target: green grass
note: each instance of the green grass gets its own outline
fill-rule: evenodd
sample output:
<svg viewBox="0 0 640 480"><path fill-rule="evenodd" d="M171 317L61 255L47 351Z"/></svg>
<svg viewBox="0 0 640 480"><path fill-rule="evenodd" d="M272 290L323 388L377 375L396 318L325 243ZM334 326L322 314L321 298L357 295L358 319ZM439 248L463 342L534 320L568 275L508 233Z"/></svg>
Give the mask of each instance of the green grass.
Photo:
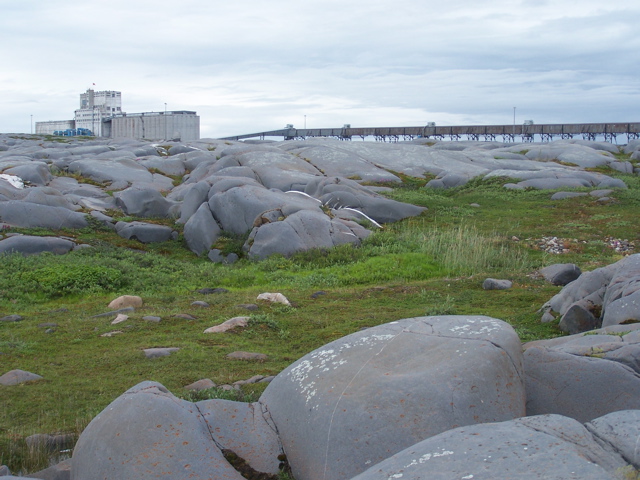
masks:
<svg viewBox="0 0 640 480"><path fill-rule="evenodd" d="M0 464L8 464L13 472L31 472L44 467L47 460L25 450L24 437L36 433L79 432L88 421L128 388L144 380L156 380L180 397L191 400L222 395L218 389L197 394L186 392L183 386L206 377L220 385L260 375L274 375L305 354L333 340L365 328L408 317L449 314L490 316L510 322L523 341L562 335L555 325L540 323L539 307L560 290L532 275L538 268L553 263L575 263L587 271L618 260L622 257L604 244L607 236L637 241L637 208L640 204L640 178L607 172L625 180L631 188L613 192L614 201L602 204L587 196L551 202L551 192L504 190L504 179L476 180L452 190L425 190L425 180L407 177L387 196L430 208L420 216L383 227L357 247L346 245L334 249L303 252L288 258L276 255L260 262L242 258L233 265L214 264L191 254L181 239L157 245L144 245L117 237L113 232L97 227L63 233L95 246L64 255L8 256L0 258L0 316L17 313L25 318L19 322L0 322L0 356L3 372L18 368L42 375L44 380L14 387L0 387ZM111 318L93 316L106 311L109 302L121 294L141 295L145 304L120 325L110 325ZM537 241L545 235L570 239L571 252L556 257L536 249ZM241 314L252 317L248 327L221 334L203 334L204 329ZM484 291L481 284L487 276L510 279L515 286L505 291ZM265 362L228 360L226 354L239 350L268 354ZM217 246L226 253L239 252L246 236L221 237ZM258 293L281 292L291 301L292 307L256 301ZM232 394L234 399L250 401L258 398L265 384L254 384ZM151 347L177 347L181 350L164 358L146 359L141 350ZM205 295L196 292L202 287L225 287L229 293ZM237 306L257 302L260 310L251 313ZM142 320L145 315L161 316L160 324ZM191 306L196 299L210 303L210 308ZM180 313L190 313L196 320L173 317ZM100 335L116 330L124 332L108 338Z"/></svg>

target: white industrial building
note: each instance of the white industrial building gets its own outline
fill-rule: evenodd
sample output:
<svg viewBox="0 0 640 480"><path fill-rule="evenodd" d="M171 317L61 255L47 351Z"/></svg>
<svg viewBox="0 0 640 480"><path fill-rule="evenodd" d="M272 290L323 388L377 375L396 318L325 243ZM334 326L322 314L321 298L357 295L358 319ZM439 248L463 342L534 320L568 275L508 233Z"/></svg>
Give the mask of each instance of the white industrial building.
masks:
<svg viewBox="0 0 640 480"><path fill-rule="evenodd" d="M80 108L75 111L75 128L85 128L91 131L96 136L105 136L103 130L103 121L116 114L122 113L121 104L121 92L113 91L102 91L96 92L89 88L86 93L80 94Z"/></svg>
<svg viewBox="0 0 640 480"><path fill-rule="evenodd" d="M110 137L115 138L129 138L157 140L179 139L183 141L199 140L200 120L195 111L169 111L165 112L153 112L130 114L123 113L112 117L107 123L111 122Z"/></svg>
<svg viewBox="0 0 640 480"><path fill-rule="evenodd" d="M187 141L200 139L200 120L195 111L171 111L128 114L122 111L122 94L118 91L96 91L89 89L84 93L80 94L80 108L75 111L74 120L67 120L36 122L36 134L47 134L52 135L56 132L67 131L89 130L93 135L101 137L147 139L151 140L178 139Z"/></svg>

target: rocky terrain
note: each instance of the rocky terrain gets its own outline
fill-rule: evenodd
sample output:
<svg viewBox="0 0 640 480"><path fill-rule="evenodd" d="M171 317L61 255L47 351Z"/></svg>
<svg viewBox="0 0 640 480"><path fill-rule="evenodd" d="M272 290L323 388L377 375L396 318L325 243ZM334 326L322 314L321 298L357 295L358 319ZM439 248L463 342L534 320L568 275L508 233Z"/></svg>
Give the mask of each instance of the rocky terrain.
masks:
<svg viewBox="0 0 640 480"><path fill-rule="evenodd" d="M452 188L477 177L506 177L505 189L593 187L598 192L625 187L623 181L584 169L605 166L633 173L633 164L616 159L617 147L601 142L559 141L548 144L521 144L509 146L497 143L475 142L426 142L388 144L317 139L303 141L242 143L205 139L187 144L176 143L154 144L130 140L62 140L51 138L1 135L0 144L0 222L8 226L55 229L80 229L97 222L115 230L120 236L142 242L162 242L179 235L174 228L143 219L173 219L184 226L184 238L195 255L206 255L214 262L234 261L212 246L221 235L248 235L244 247L247 256L261 258L277 252L286 255L305 249L360 242L374 227L421 213L425 209L391 200L379 195L380 184L401 182L400 176L433 177L425 188ZM8 236L0 240L0 252L15 251L30 254L46 251L61 253L80 247L71 238L53 237ZM138 220L118 221L118 216L134 217Z"/></svg>
<svg viewBox="0 0 640 480"><path fill-rule="evenodd" d="M407 318L362 330L334 341L302 357L272 379L257 402L245 403L217 399L193 402L180 399L158 382L146 381L130 388L93 419L80 437L69 460L35 474L34 478L87 480L113 478L275 479L283 467L298 480L553 478L562 479L635 479L640 465L637 447L640 429L640 312L636 296L640 283L640 255L636 254L603 268L584 273L574 265L556 265L540 272L550 283L566 286L541 309L543 321L557 321L571 336L522 344L512 327L500 319L476 315L448 315ZM183 236L192 251L216 262L234 262L214 245L223 234L246 235L243 251L250 258L358 242L380 225L420 214L424 209L380 196L381 183L399 183L403 175L432 178L425 188L453 188L477 177L504 177L504 189L590 187L594 201L607 197L607 190L625 187L623 181L584 169L605 165L633 174L633 164L616 159L617 147L603 143L572 141L510 146L481 142L424 142L385 144L316 139L298 142L238 143L205 139L188 145L106 140L58 142L49 139L3 135L0 140L0 221L7 226L72 230L104 224L126 238L158 243L179 235L169 224L184 224ZM34 236L5 233L0 241L0 251L33 254L48 251L61 254L84 246L64 236ZM1 388L13 388L41 378L16 369L0 376ZM236 317L210 330L211 335L244 326L245 317ZM512 282L489 278L485 289L510 288ZM640 151L639 142L627 146L628 153ZM0 479L16 478L0 468ZM172 352L145 352L147 358ZM285 302L276 293L268 301ZM65 439L44 438L53 444Z"/></svg>
<svg viewBox="0 0 640 480"><path fill-rule="evenodd" d="M500 320L482 316L442 316L404 319L357 332L312 351L275 377L256 403L244 403L225 400L207 400L194 403L177 398L158 382L143 382L128 390L97 415L80 436L71 459L33 476L44 479L165 478L223 479L274 478L285 464L297 480L335 479L514 478L601 479L634 478L640 465L636 442L640 434L640 369L636 360L640 351L640 324L609 327L594 332L521 345L512 327ZM242 477L233 459L241 458L246 471L256 476Z"/></svg>

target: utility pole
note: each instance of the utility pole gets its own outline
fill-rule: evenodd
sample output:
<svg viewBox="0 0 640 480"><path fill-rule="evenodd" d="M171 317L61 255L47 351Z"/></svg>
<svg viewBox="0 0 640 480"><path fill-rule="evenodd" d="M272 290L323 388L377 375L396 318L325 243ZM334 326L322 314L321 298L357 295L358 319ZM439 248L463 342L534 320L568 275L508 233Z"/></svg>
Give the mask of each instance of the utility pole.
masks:
<svg viewBox="0 0 640 480"><path fill-rule="evenodd" d="M33 116L31 113L30 118L31 116L31 122L30 133L33 134Z"/></svg>
<svg viewBox="0 0 640 480"><path fill-rule="evenodd" d="M516 116L516 107L513 107L513 134L515 135Z"/></svg>
<svg viewBox="0 0 640 480"><path fill-rule="evenodd" d="M165 101L164 106L165 106L164 117L164 125L165 129L164 136L166 141L167 139L167 104Z"/></svg>

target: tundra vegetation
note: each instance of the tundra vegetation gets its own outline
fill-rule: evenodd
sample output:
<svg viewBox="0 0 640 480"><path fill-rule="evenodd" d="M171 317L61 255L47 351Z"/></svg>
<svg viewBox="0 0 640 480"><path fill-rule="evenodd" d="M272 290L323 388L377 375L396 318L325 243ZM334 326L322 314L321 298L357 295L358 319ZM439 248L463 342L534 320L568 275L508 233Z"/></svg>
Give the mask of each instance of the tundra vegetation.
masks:
<svg viewBox="0 0 640 480"><path fill-rule="evenodd" d="M23 439L35 433L79 433L91 419L124 391L143 380L155 380L187 400L222 397L247 401L256 400L266 384L245 385L241 390L226 392L215 388L194 394L182 387L205 377L221 386L258 375L275 375L301 356L331 341L357 330L408 317L444 314L488 315L511 323L523 342L562 335L554 323L541 323L539 308L561 288L551 285L535 274L540 267L555 263L575 263L585 272L620 260L622 253L611 247L611 238L638 242L637 213L640 202L640 178L607 169L601 172L624 180L629 189L615 191L607 203L586 195L553 202L550 191L504 189L505 178L474 180L461 187L446 190L424 189L427 179L404 177L402 185L390 185L389 198L428 207L422 215L377 229L360 247L345 245L329 250L306 251L290 257L272 256L259 262L243 258L231 265L216 264L191 254L182 238L159 244L143 244L122 238L95 223L83 230L57 231L16 229L12 231L34 235L63 234L94 246L64 255L5 256L0 263L0 316L19 313L24 320L0 323L0 373L19 368L43 376L41 381L0 389L0 464L7 464L14 474L34 472L47 466L48 455L28 450ZM145 303L119 325L111 325L111 317L94 317L105 312L110 301L121 295L140 295ZM247 327L220 334L203 334L203 330L240 314L252 317ZM219 238L217 248L242 255L243 236ZM483 291L482 282L488 277L510 279L514 286L509 290ZM264 362L229 360L225 356L234 351L260 352L269 356ZM569 251L558 256L545 251L540 242L545 237L558 237ZM152 347L179 347L179 352L163 358L146 359L141 350ZM256 301L261 292L281 292L293 303L289 306ZM221 287L229 292L205 295L198 289ZM257 303L260 310L249 312L238 305ZM162 317L158 324L141 319L147 315ZM101 336L116 329L123 333L109 337ZM206 301L209 307L191 305L195 301ZM187 312L194 320L176 317Z"/></svg>

